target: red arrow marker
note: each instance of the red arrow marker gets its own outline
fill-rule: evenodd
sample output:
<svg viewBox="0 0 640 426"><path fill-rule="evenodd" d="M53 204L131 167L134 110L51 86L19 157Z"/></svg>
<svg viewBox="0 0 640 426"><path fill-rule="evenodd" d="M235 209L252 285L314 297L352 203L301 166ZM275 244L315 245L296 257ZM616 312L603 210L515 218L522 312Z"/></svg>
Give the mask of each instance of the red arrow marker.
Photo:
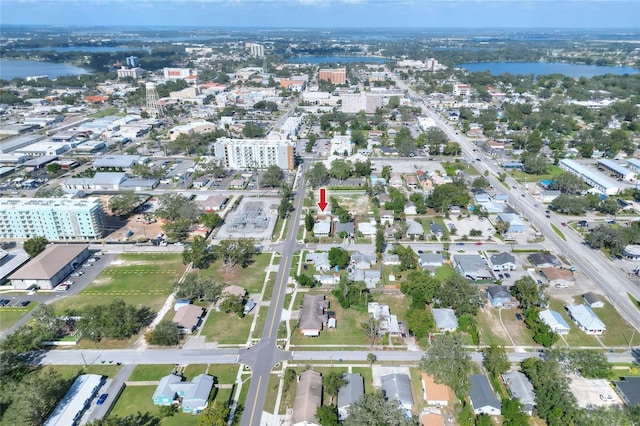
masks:
<svg viewBox="0 0 640 426"><path fill-rule="evenodd" d="M325 212L324 211L328 204L326 201L326 189L324 188L320 188L320 200L317 204L320 209L321 212Z"/></svg>

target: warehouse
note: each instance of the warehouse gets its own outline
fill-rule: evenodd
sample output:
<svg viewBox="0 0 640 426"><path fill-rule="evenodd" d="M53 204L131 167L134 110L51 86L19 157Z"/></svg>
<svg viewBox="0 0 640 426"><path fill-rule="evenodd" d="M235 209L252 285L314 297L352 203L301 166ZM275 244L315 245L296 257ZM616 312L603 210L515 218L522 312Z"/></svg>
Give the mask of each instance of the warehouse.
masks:
<svg viewBox="0 0 640 426"><path fill-rule="evenodd" d="M90 255L88 244L60 244L49 246L42 252L13 274L8 277L15 289L20 289L24 290L34 285L42 289L52 289L65 279L75 269L83 263Z"/></svg>
<svg viewBox="0 0 640 426"><path fill-rule="evenodd" d="M598 168L605 171L611 175L623 180L630 181L635 179L635 174L634 172L619 164L612 160L606 159L600 159L598 162Z"/></svg>
<svg viewBox="0 0 640 426"><path fill-rule="evenodd" d="M586 183L601 192L607 195L614 195L619 192L620 188L617 184L608 177L600 174L596 171L592 170L581 164L573 160L567 159L562 159L559 163L560 168L573 174L581 178Z"/></svg>

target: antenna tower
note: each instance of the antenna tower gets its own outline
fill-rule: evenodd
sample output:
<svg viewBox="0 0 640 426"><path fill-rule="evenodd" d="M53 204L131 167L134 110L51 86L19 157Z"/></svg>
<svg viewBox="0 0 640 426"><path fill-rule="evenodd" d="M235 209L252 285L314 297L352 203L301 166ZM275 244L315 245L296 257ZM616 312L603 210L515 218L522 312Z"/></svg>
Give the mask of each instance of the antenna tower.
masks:
<svg viewBox="0 0 640 426"><path fill-rule="evenodd" d="M145 87L146 89L146 105L147 113L152 117L156 118L164 116L164 112L162 107L159 103L159 99L155 83L146 83Z"/></svg>

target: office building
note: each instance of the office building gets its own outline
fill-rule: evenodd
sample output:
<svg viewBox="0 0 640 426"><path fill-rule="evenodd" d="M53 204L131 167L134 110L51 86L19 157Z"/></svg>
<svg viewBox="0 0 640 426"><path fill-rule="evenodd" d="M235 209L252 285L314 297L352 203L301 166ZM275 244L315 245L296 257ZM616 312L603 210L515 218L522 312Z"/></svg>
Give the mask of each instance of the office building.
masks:
<svg viewBox="0 0 640 426"><path fill-rule="evenodd" d="M346 84L346 68L339 68L335 69L319 69L319 75L318 80L327 80L334 84L338 85L342 84Z"/></svg>
<svg viewBox="0 0 640 426"><path fill-rule="evenodd" d="M130 56L126 58L126 65L129 67L133 68L140 67L140 65L139 58L135 56Z"/></svg>
<svg viewBox="0 0 640 426"><path fill-rule="evenodd" d="M164 78L168 80L186 79L191 78L197 75L197 70L192 69L188 68L164 68L163 70Z"/></svg>
<svg viewBox="0 0 640 426"><path fill-rule="evenodd" d="M21 198L2 198L0 202L0 238L11 239L26 239L41 236L51 241L64 240L94 240L101 237L105 229L104 213L98 199Z"/></svg>
<svg viewBox="0 0 640 426"><path fill-rule="evenodd" d="M128 68L123 67L117 70L117 76L119 79L122 78L131 78L138 79L142 77L145 71L141 68L132 68L128 69Z"/></svg>
<svg viewBox="0 0 640 426"><path fill-rule="evenodd" d="M227 168L236 169L241 169L266 168L272 165L276 165L282 169L286 170L290 170L294 168L294 143L289 141L260 139L239 139L219 138L214 144L214 153L215 157L223 162Z"/></svg>
<svg viewBox="0 0 640 426"><path fill-rule="evenodd" d="M249 53L252 57L259 58L263 58L264 56L264 46L256 43L246 43L245 47L248 49Z"/></svg>
<svg viewBox="0 0 640 426"><path fill-rule="evenodd" d="M339 97L342 101L342 113L356 113L363 111L368 114L374 114L378 108L382 108L383 104L383 100L382 96L369 94L361 92L356 94L343 94Z"/></svg>

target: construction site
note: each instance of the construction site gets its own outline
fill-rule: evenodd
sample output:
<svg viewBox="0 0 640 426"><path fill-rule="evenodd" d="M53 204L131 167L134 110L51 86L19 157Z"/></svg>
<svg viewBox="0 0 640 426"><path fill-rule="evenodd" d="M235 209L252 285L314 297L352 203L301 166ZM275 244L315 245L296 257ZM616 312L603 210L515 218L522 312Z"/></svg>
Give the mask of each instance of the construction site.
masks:
<svg viewBox="0 0 640 426"><path fill-rule="evenodd" d="M276 198L247 198L245 197L235 209L226 218L224 224L217 234L215 239L241 238L266 239L270 239L275 225L277 214L277 210L280 199Z"/></svg>

